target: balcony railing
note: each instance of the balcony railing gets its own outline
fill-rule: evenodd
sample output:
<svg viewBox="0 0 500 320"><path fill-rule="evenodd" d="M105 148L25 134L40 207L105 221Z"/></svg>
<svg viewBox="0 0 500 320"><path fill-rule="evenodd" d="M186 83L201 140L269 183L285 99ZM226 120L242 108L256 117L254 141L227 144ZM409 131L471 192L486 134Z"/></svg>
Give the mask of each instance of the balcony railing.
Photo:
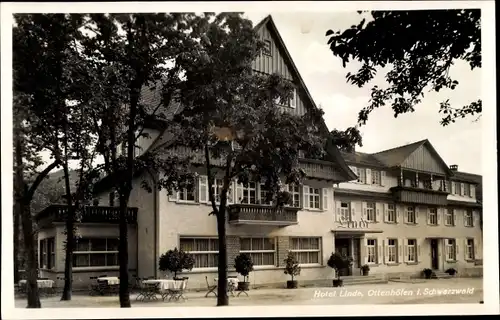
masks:
<svg viewBox="0 0 500 320"><path fill-rule="evenodd" d="M447 198L448 192L430 189L422 188L406 187L398 186L390 189L395 200L399 202L408 203L420 204L439 205L447 205Z"/></svg>
<svg viewBox="0 0 500 320"><path fill-rule="evenodd" d="M119 207L88 206L83 208L79 222L86 223L112 223L114 224L119 223L120 213ZM35 219L38 221L53 222L64 222L67 216L69 207L65 205L51 205L36 215ZM133 224L137 223L137 218L138 208L132 207L128 207L126 214L126 220L128 224Z"/></svg>
<svg viewBox="0 0 500 320"><path fill-rule="evenodd" d="M266 205L242 204L229 205L229 223L232 224L261 225L265 225L284 226L293 225L298 223L297 212L301 209L294 207L278 207Z"/></svg>

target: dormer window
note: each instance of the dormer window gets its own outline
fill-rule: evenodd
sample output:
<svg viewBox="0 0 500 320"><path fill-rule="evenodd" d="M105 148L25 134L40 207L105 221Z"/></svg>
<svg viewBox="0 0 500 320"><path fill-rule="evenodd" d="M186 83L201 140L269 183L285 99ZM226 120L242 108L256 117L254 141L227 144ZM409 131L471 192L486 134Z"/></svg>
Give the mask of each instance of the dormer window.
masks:
<svg viewBox="0 0 500 320"><path fill-rule="evenodd" d="M272 56L272 54L271 41L266 39L265 41L264 39L264 46L263 51L264 55L271 56Z"/></svg>
<svg viewBox="0 0 500 320"><path fill-rule="evenodd" d="M295 88L294 88L291 93L291 96L289 104L290 108L294 108L294 109L296 108L297 100L297 92Z"/></svg>

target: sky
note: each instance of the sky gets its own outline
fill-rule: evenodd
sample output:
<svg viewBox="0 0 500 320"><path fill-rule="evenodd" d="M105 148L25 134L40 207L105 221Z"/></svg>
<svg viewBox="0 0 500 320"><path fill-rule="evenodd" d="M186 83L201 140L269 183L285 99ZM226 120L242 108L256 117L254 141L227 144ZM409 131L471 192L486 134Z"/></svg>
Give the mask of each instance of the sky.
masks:
<svg viewBox="0 0 500 320"><path fill-rule="evenodd" d="M363 139L363 147L357 147L356 151L373 153L425 139L429 140L439 154L448 165L458 164L459 171L482 174L482 136L481 119L475 122L476 117L461 119L445 128L440 125L439 103L449 98L451 105L456 107L465 105L481 97L481 69L472 71L464 62L458 62L450 69L450 75L460 83L454 91L443 91L439 93L428 93L420 105L415 108L415 112L394 117L390 106L377 109L371 113L366 124L360 128ZM323 108L325 121L329 129L345 129L356 124L358 112L369 103L371 85L361 88L347 83L345 77L347 71L355 72L357 65L343 67L340 59L333 56L327 44L328 38L324 35L329 28L334 31L348 28L361 20L359 14L352 12L327 12L323 13L307 12L273 12L272 17L302 77L316 104ZM255 25L270 13L251 12L246 15ZM380 83L384 82L383 73L379 73L373 81Z"/></svg>

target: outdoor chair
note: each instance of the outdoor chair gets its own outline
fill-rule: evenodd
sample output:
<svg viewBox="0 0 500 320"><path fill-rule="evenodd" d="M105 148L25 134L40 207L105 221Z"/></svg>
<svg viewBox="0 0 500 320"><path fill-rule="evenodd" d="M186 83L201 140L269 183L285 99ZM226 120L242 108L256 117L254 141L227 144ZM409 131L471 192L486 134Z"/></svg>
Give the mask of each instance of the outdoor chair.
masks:
<svg viewBox="0 0 500 320"><path fill-rule="evenodd" d="M139 292L138 293L136 300L144 299L145 295L145 291L144 289L145 285L141 282L144 280L136 276L135 280L136 282L136 286Z"/></svg>
<svg viewBox="0 0 500 320"><path fill-rule="evenodd" d="M212 293L217 297L217 293L214 291L217 289L217 285L216 284L212 285L209 283L208 278L209 277L205 276L206 279L207 289L208 290L205 296L206 297L208 297L209 294Z"/></svg>
<svg viewBox="0 0 500 320"><path fill-rule="evenodd" d="M184 294L184 292L187 287L188 278L183 278L183 282L182 282L180 287L178 288L173 288L168 290L170 296L169 301L173 299L177 301L181 298L184 300L186 300L186 299L183 294Z"/></svg>
<svg viewBox="0 0 500 320"><path fill-rule="evenodd" d="M94 276L89 278L90 279L89 290L89 295L94 296L92 295L99 294L99 292L98 277Z"/></svg>
<svg viewBox="0 0 500 320"><path fill-rule="evenodd" d="M151 300L157 300L157 295L160 294L159 285L159 283L142 283L142 288L141 292L138 297L138 301L140 296L141 297L140 301ZM146 278L142 280L151 280Z"/></svg>
<svg viewBox="0 0 500 320"><path fill-rule="evenodd" d="M110 293L110 287L107 280L97 280L98 287L98 291L101 295L105 295Z"/></svg>

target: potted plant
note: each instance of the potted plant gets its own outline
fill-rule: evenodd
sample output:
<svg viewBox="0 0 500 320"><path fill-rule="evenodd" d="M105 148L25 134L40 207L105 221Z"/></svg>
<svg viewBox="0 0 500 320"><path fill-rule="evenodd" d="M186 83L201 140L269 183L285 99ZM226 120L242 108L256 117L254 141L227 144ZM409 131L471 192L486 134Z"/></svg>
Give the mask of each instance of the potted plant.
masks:
<svg viewBox="0 0 500 320"><path fill-rule="evenodd" d="M190 254L176 248L174 250L170 250L160 256L159 261L159 270L164 272L168 271L174 273L174 279L179 279L176 275L184 270L192 270L195 263L194 257ZM188 277L183 277L184 280Z"/></svg>
<svg viewBox="0 0 500 320"><path fill-rule="evenodd" d="M364 264L361 268L362 274L363 276L367 276L369 274L370 268L367 264Z"/></svg>
<svg viewBox="0 0 500 320"><path fill-rule="evenodd" d="M235 262L234 267L236 271L237 272L244 277L244 281L242 282L238 282L238 290L241 291L248 291L249 287L248 276L251 271L253 271L253 263L251 259L250 255L249 255L245 253L241 253L235 258Z"/></svg>
<svg viewBox="0 0 500 320"><path fill-rule="evenodd" d="M343 281L340 279L339 270L346 268L349 268L352 264L352 258L344 256L339 253L336 252L331 254L330 258L328 259L327 264L330 267L335 270L336 278L337 279L333 279L333 286L335 287L339 287L343 286Z"/></svg>
<svg viewBox="0 0 500 320"><path fill-rule="evenodd" d="M431 277L433 273L434 272L430 269L428 268L424 268L422 272L426 280L427 279L431 279Z"/></svg>
<svg viewBox="0 0 500 320"><path fill-rule="evenodd" d="M450 268L445 271L445 272L452 276L454 276L457 272L457 270L453 268Z"/></svg>
<svg viewBox="0 0 500 320"><path fill-rule="evenodd" d="M294 277L300 275L301 269L299 265L297 260L291 251L289 251L287 257L284 259L285 265L284 273L291 276L291 280L287 280L287 288L289 289L293 289L298 287L298 284L296 280L294 280Z"/></svg>

